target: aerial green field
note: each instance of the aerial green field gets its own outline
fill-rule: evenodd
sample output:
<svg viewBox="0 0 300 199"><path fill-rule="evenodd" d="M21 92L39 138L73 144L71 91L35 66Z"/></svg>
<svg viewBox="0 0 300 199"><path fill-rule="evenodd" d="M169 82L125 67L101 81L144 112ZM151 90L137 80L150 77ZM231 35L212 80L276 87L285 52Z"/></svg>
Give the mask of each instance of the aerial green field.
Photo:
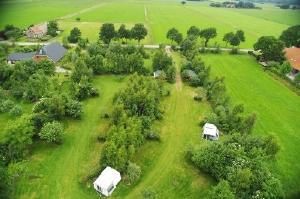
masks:
<svg viewBox="0 0 300 199"><path fill-rule="evenodd" d="M61 40L62 36L68 36L71 29L75 27L80 27L84 37L88 37L90 41L95 41L99 38L93 35L98 35L102 23L114 23L117 29L121 23L129 24L128 29L136 23L144 23L148 30L148 35L146 39L141 41L142 44L171 44L170 40L166 39L166 34L169 29L175 27L185 36L188 28L194 25L202 29L212 27L216 27L218 36L210 40L209 45L213 47L216 43L225 48L225 44L222 40L225 33L242 29L245 33L246 41L239 46L242 48L253 48L253 44L262 36L271 35L278 37L282 31L293 25L299 24L300 18L300 11L294 10L281 10L270 4L258 4L263 10L253 9L251 10L239 9L214 8L209 6L209 2L187 2L185 6L176 1L136 1L132 0L122 1L112 1L106 2L102 1L90 0L83 4L78 1L62 1L49 0L47 1L35 0L33 1L9 1L1 2L0 7L2 15L0 25L1 29L7 24L12 24L21 28L26 28L30 25L55 19L59 19L59 25L60 29L64 30L63 35L54 39ZM80 18L80 22L76 22L76 18ZM96 28L98 32L92 34ZM61 19L58 18L65 17Z"/></svg>
<svg viewBox="0 0 300 199"><path fill-rule="evenodd" d="M212 74L216 76L225 76L228 94L231 96L233 103L243 102L245 106L246 113L257 112L258 116L253 133L259 135L263 136L270 132L274 132L280 139L282 146L282 148L277 156L277 166L270 165L270 169L280 173L282 182L285 188L284 189L291 193L300 193L300 180L298 176L300 176L300 163L297 156L299 149L300 135L296 133L300 128L300 124L295 118L299 118L300 110L298 106L300 104L300 100L299 96L289 90L271 77L264 73L262 67L253 59L244 55L233 56L225 53L221 55L203 55L203 60L212 67Z"/></svg>
<svg viewBox="0 0 300 199"><path fill-rule="evenodd" d="M217 27L218 37L210 40L209 45L213 46L216 42L222 46L226 46L222 39L225 33L239 29L245 30L246 42L241 44L239 48L251 48L258 38L264 35L273 35L278 37L282 31L293 25L299 24L300 18L300 11L281 10L269 4L261 5L262 10L247 10L216 8L209 7L209 2L194 3L189 1L184 6L178 1L141 1L135 0L117 1L88 0L83 2L79 0L67 0L63 1L53 0L7 0L0 2L0 9L1 15L0 30L8 23L21 28L26 28L30 25L69 15L68 17L58 20L59 26L64 32L53 40L61 41L63 36L67 36L72 28L77 27L81 30L83 38L89 38L90 42L97 41L99 37L99 31L102 24L107 22L114 23L117 30L122 23L128 28L133 27L135 23L143 23L148 29L148 36L140 43L145 44L172 44L165 36L169 29L175 27L185 36L188 28L193 25L200 28ZM98 168L102 145L96 138L107 129L108 120L101 118L101 114L108 110L114 93L125 85L127 80L119 82L117 76L98 76L93 79L93 83L100 91L100 97L84 100L84 114L81 120L64 119L64 133L63 144L59 146L37 141L29 148L28 169L25 174L17 183L13 195L17 198L25 199L42 198L99 198L92 186L92 180L85 184L80 183ZM193 166L185 158L185 150L191 144L201 144L205 141L200 139L201 129L198 125L204 114L212 110L206 101L200 103L193 100L194 89L186 84L182 84L180 89L177 85L165 84L173 89L171 96L166 98L167 109L163 120L155 122L154 128L161 129L162 142L147 142L137 153L133 161L142 167L142 175L140 181L132 185L127 185L121 181L111 198L139 198L141 190L149 188L155 190L158 198L203 198L216 181ZM295 94L265 73L260 65L247 55L230 55L224 52L220 55L206 54L201 56L207 65L212 65L212 76L226 76L227 91L234 103L240 102L244 103L246 113L258 112L258 119L254 128L253 134L264 136L269 132L274 132L280 140L282 147L276 157L277 161L270 163L269 169L279 175L288 197L295 196L300 193L300 164L298 156L300 137L297 133L300 128L300 124L297 119L300 114L300 98ZM172 178L176 169L181 170L183 178L177 184L173 184ZM4 129L11 117L6 114L0 114L0 126ZM178 53L172 53L175 61L179 65L182 58ZM24 104L25 112L30 113L32 104ZM147 60L146 65L151 66L151 61ZM81 18L80 22L75 21L77 17ZM137 44L136 40L128 43ZM78 13L86 8L86 12ZM87 10L98 5L95 9Z"/></svg>

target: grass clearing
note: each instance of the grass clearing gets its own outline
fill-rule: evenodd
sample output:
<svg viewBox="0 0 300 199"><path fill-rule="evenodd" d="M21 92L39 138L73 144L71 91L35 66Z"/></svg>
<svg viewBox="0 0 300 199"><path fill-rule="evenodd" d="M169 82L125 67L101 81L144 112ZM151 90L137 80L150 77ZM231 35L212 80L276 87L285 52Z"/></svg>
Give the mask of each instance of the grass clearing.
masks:
<svg viewBox="0 0 300 199"><path fill-rule="evenodd" d="M245 106L246 113L258 112L258 118L254 127L254 134L264 136L270 132L274 132L278 137L281 143L282 147L277 156L277 162L270 165L270 169L281 175L281 179L285 190L291 195L295 194L300 192L299 183L300 185L300 163L298 159L299 144L300 140L300 135L296 133L300 128L300 124L296 118L299 118L300 110L298 106L300 103L300 98L294 93L265 73L260 65L250 57L245 55L232 55L224 52L220 55L202 55L203 61L212 66L212 76L225 76L225 80L228 92L234 104L235 103L242 102Z"/></svg>

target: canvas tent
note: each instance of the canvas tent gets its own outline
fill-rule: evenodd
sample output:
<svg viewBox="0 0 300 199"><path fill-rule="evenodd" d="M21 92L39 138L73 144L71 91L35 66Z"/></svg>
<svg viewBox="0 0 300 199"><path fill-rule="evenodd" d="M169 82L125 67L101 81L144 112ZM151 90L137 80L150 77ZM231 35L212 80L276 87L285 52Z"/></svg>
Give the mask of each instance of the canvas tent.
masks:
<svg viewBox="0 0 300 199"><path fill-rule="evenodd" d="M121 176L120 173L116 170L108 166L108 167L105 168L100 175L93 184L94 184L94 187L98 193L105 194L103 195L107 196L111 195L119 181L121 180Z"/></svg>
<svg viewBox="0 0 300 199"><path fill-rule="evenodd" d="M203 132L201 137L202 139L213 140L218 140L219 138L219 131L215 125L214 124L206 123L205 124L203 127Z"/></svg>

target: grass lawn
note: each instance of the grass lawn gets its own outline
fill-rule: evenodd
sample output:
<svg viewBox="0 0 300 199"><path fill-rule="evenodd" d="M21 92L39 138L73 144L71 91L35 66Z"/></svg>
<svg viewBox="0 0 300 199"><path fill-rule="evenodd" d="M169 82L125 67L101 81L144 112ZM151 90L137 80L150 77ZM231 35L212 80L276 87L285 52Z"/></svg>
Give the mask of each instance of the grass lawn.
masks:
<svg viewBox="0 0 300 199"><path fill-rule="evenodd" d="M81 179L85 178L86 176L97 168L100 157L101 144L95 141L101 127L107 121L100 117L109 103L111 103L112 97L116 90L125 85L117 81L118 78L114 76L101 76L94 79L94 85L100 89L100 98L92 98L84 101L84 114L81 120L64 120L64 131L63 144L59 146L48 144L41 142L35 142L30 151L28 171L18 183L14 194L16 198L98 198L92 187L85 186L79 183ZM38 177L28 177L29 175Z"/></svg>
<svg viewBox="0 0 300 199"><path fill-rule="evenodd" d="M300 178L300 165L298 153L300 150L299 141L300 143L300 135L296 133L300 130L300 124L298 120L300 113L299 105L300 103L300 97L286 88L271 77L264 73L262 68L255 60L248 56L244 55L230 55L224 52L220 55L202 55L203 61L208 65L212 65L212 76L225 76L226 80L227 91L234 103L243 102L247 113L258 112L258 119L254 128L254 134L264 136L270 132L274 132L280 140L282 147L277 156L277 160L276 164L270 164L270 169L280 174L284 190L290 195L300 193Z"/></svg>

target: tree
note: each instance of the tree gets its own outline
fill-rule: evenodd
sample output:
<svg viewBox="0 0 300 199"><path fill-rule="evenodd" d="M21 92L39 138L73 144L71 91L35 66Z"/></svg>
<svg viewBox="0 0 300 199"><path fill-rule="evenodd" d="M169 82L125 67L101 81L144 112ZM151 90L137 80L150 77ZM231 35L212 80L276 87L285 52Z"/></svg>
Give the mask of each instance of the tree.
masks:
<svg viewBox="0 0 300 199"><path fill-rule="evenodd" d="M78 17L76 19L77 23L78 22L82 19Z"/></svg>
<svg viewBox="0 0 300 199"><path fill-rule="evenodd" d="M123 23L118 30L118 32L119 38L123 39L121 40L126 39L126 43L127 43L127 39L131 38L130 37L130 30L126 29L125 25Z"/></svg>
<svg viewBox="0 0 300 199"><path fill-rule="evenodd" d="M37 64L38 64L38 68L42 69L46 75L50 75L54 73L55 71L55 64L51 61L48 59L44 59L40 60Z"/></svg>
<svg viewBox="0 0 300 199"><path fill-rule="evenodd" d="M153 71L162 70L167 71L169 66L173 65L172 64L172 58L168 56L164 49L159 49L161 50L156 51L154 55L153 54L152 65Z"/></svg>
<svg viewBox="0 0 300 199"><path fill-rule="evenodd" d="M75 118L79 118L83 112L83 104L81 102L71 99L69 99L66 104L65 106L65 110L66 114L70 116Z"/></svg>
<svg viewBox="0 0 300 199"><path fill-rule="evenodd" d="M258 39L258 40L253 46L255 51L260 50L264 59L267 61L272 61L281 62L286 59L285 58L283 50L284 48L284 42L275 38L274 36L263 36Z"/></svg>
<svg viewBox="0 0 300 199"><path fill-rule="evenodd" d="M85 49L86 48L89 41L87 37L86 39L79 38L78 41L78 47L82 48L80 49Z"/></svg>
<svg viewBox="0 0 300 199"><path fill-rule="evenodd" d="M211 38L215 38L217 35L216 28L209 28L201 30L199 34L200 38L205 38L205 47L207 47L208 42Z"/></svg>
<svg viewBox="0 0 300 199"><path fill-rule="evenodd" d="M293 69L291 63L288 61L286 61L282 63L279 69L280 69L280 73L284 75L290 73L292 70Z"/></svg>
<svg viewBox="0 0 300 199"><path fill-rule="evenodd" d="M207 199L221 199L219 198L226 199L230 199L235 198L234 195L230 189L230 186L226 180L222 180L215 186L210 190L206 198Z"/></svg>
<svg viewBox="0 0 300 199"><path fill-rule="evenodd" d="M58 143L58 144L62 142L62 135L63 127L61 123L56 121L52 121L54 122L49 122L45 124L44 125L38 135L39 135L42 140L47 140L45 141L49 143L51 142Z"/></svg>
<svg viewBox="0 0 300 199"><path fill-rule="evenodd" d="M140 193L143 199L155 199L156 197L156 192L152 189L142 189Z"/></svg>
<svg viewBox="0 0 300 199"><path fill-rule="evenodd" d="M49 21L48 20L47 27L47 32L50 36L55 37L57 34L58 29L58 25L57 21L53 20Z"/></svg>
<svg viewBox="0 0 300 199"><path fill-rule="evenodd" d="M129 183L133 183L137 181L140 177L142 172L141 173L141 168L137 164L130 162L129 163L127 167L126 174L127 179Z"/></svg>
<svg viewBox="0 0 300 199"><path fill-rule="evenodd" d="M183 38L182 34L180 33L178 33L178 35L177 33L174 39L174 40L178 45L182 42Z"/></svg>
<svg viewBox="0 0 300 199"><path fill-rule="evenodd" d="M139 24L135 24L133 28L131 29L132 37L133 38L137 40L138 40L138 44L139 44L141 39L143 39L147 36L148 32L147 30L142 23L137 23Z"/></svg>
<svg viewBox="0 0 300 199"><path fill-rule="evenodd" d="M177 35L178 34L179 34L178 30L175 28L171 28L167 33L166 37L171 40L172 44L175 39Z"/></svg>
<svg viewBox="0 0 300 199"><path fill-rule="evenodd" d="M187 36L193 36L191 35L198 37L200 33L200 29L195 26L191 26L187 32Z"/></svg>
<svg viewBox="0 0 300 199"><path fill-rule="evenodd" d="M184 5L187 3L184 1L182 1L181 4Z"/></svg>
<svg viewBox="0 0 300 199"><path fill-rule="evenodd" d="M9 113L12 117L13 116L17 117L22 116L23 112L23 110L22 106L18 105L16 105L11 109L10 109Z"/></svg>
<svg viewBox="0 0 300 199"><path fill-rule="evenodd" d="M240 40L237 35L235 35L231 38L230 43L232 46L239 46L240 44Z"/></svg>
<svg viewBox="0 0 300 199"><path fill-rule="evenodd" d="M31 116L29 115L23 115L23 116L8 124L6 129L5 130L5 134L4 138L5 142L8 146L8 150L11 155L15 159L22 158L24 155L26 147L32 144L32 137L34 134L34 129L33 124L31 120Z"/></svg>
<svg viewBox="0 0 300 199"><path fill-rule="evenodd" d="M227 42L226 43L226 47L227 45L235 35L234 34L232 31L228 33L226 33L223 37L223 41Z"/></svg>
<svg viewBox="0 0 300 199"><path fill-rule="evenodd" d="M290 27L282 32L279 38L281 41L285 42L285 46L288 47L295 46L299 48L300 48L300 25L297 25Z"/></svg>
<svg viewBox="0 0 300 199"><path fill-rule="evenodd" d="M68 41L71 43L77 43L80 38L81 40L81 31L76 27L74 27L71 31L69 36L68 37Z"/></svg>
<svg viewBox="0 0 300 199"><path fill-rule="evenodd" d="M280 150L281 146L277 137L274 133L270 133L264 138L263 142L264 140L264 147L263 147L264 149L266 154L270 156L275 156L278 152Z"/></svg>
<svg viewBox="0 0 300 199"><path fill-rule="evenodd" d="M47 78L43 75L39 74L34 74L29 78L24 94L24 98L29 101L36 101L44 95L46 94L50 86L50 85Z"/></svg>
<svg viewBox="0 0 300 199"><path fill-rule="evenodd" d="M105 23L101 26L100 30L99 37L100 41L101 39L105 44L109 44L112 39L115 38L116 33L115 31L114 24L110 23Z"/></svg>

